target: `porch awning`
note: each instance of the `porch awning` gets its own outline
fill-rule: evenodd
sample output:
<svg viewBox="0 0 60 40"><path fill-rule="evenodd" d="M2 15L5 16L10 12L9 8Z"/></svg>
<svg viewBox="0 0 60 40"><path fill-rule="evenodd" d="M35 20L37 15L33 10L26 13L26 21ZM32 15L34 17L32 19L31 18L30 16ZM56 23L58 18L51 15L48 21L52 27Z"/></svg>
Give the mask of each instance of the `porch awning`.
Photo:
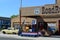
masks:
<svg viewBox="0 0 60 40"><path fill-rule="evenodd" d="M34 18L40 17L41 18L60 18L60 14L41 14L39 15L26 15L21 17L25 17Z"/></svg>
<svg viewBox="0 0 60 40"><path fill-rule="evenodd" d="M21 16L24 17L35 18L40 17L40 15L29 15L25 16Z"/></svg>

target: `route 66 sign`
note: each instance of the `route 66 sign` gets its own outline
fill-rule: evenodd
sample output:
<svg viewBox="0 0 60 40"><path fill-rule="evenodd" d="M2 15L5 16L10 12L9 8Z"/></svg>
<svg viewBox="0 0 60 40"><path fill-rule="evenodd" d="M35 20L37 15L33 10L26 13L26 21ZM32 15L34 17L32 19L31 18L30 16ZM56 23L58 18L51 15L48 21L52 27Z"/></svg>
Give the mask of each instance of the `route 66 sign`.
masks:
<svg viewBox="0 0 60 40"><path fill-rule="evenodd" d="M35 8L34 10L34 14L39 14L40 13L40 9L39 8Z"/></svg>

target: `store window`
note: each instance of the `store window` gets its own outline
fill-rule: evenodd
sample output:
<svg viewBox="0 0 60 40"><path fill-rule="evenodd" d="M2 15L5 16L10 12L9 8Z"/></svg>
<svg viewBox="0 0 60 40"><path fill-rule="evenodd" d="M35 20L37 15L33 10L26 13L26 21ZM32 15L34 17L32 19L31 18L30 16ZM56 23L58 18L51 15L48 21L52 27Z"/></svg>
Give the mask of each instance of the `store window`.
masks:
<svg viewBox="0 0 60 40"><path fill-rule="evenodd" d="M50 29L51 30L54 32L56 31L56 23L48 23L48 25L49 29L48 30Z"/></svg>
<svg viewBox="0 0 60 40"><path fill-rule="evenodd" d="M0 19L0 23L1 25L1 21Z"/></svg>
<svg viewBox="0 0 60 40"><path fill-rule="evenodd" d="M58 8L58 6L55 6L55 8Z"/></svg>
<svg viewBox="0 0 60 40"><path fill-rule="evenodd" d="M42 9L45 9L45 7L42 7Z"/></svg>
<svg viewBox="0 0 60 40"><path fill-rule="evenodd" d="M36 20L32 20L32 24L36 24Z"/></svg>

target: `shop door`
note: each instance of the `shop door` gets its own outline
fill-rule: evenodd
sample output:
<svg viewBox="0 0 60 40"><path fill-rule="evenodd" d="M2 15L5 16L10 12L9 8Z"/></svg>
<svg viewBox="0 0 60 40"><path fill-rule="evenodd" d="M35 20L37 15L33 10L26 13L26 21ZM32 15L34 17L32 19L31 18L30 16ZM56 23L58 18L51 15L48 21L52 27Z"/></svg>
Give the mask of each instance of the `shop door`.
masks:
<svg viewBox="0 0 60 40"><path fill-rule="evenodd" d="M38 26L40 29L41 31L43 28L43 23L41 21L39 24L38 22Z"/></svg>
<svg viewBox="0 0 60 40"><path fill-rule="evenodd" d="M38 24L39 30L45 29L46 31L47 29L47 23L45 22L39 22Z"/></svg>

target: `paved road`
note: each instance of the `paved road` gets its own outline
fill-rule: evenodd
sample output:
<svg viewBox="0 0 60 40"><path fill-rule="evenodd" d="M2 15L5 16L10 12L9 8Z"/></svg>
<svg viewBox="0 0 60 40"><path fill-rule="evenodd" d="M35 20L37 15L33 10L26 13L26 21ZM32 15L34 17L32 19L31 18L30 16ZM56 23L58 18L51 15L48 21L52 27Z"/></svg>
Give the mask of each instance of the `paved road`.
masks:
<svg viewBox="0 0 60 40"><path fill-rule="evenodd" d="M10 38L6 38L0 37L0 40L30 40L28 39L22 39Z"/></svg>
<svg viewBox="0 0 60 40"><path fill-rule="evenodd" d="M23 37L16 35L4 34L1 33L0 36L0 40L60 40L60 36L56 36L48 37L34 37L36 38L32 37Z"/></svg>
<svg viewBox="0 0 60 40"><path fill-rule="evenodd" d="M35 40L37 38L27 37L22 37L17 35L7 34L0 34L0 40Z"/></svg>

